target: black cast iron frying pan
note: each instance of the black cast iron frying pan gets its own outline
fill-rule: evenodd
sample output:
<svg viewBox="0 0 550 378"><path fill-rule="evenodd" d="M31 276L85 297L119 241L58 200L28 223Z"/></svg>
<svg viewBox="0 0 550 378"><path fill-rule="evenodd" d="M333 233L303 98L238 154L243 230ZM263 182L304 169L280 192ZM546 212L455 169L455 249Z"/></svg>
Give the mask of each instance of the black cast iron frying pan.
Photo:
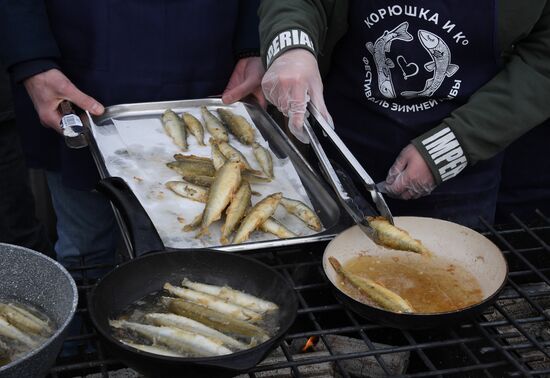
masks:
<svg viewBox="0 0 550 378"><path fill-rule="evenodd" d="M408 329L434 328L441 326L449 327L468 320L482 313L485 308L494 302L505 285L508 271L507 262L499 248L484 236L473 230L457 224L438 219L419 217L394 217L395 225L407 231L415 238L420 240L433 254L456 262L477 278L484 296L480 302L460 310L432 314L398 313L388 311L360 302L339 289L339 278L328 260L331 256L337 258L343 265L351 259L359 255L382 256L398 256L401 263L407 263L407 259L416 259L421 257L413 253L389 250L376 244L361 231L357 225L340 234L327 245L323 257L323 266L325 274L334 287L336 295L342 303L358 314L377 323L397 328Z"/></svg>
<svg viewBox="0 0 550 378"><path fill-rule="evenodd" d="M103 342L110 352L131 367L145 375L153 377L179 377L183 376L200 377L232 376L255 366L272 350L277 347L294 321L297 311L297 299L291 284L272 268L256 260L233 253L220 252L208 250L166 250L154 227L132 192L121 178L107 178L100 183L98 190L107 193L118 209L140 209L143 211L121 212L124 218L133 217L132 222L125 223L131 227L129 231L136 256L141 256L119 266L104 277L91 292L89 299L90 316ZM108 321L117 315L127 306L153 292L161 289L164 283L168 281L178 285L185 276L192 280L221 286L226 285L273 302L279 305L278 331L269 340L250 349L219 357L189 358L166 357L137 350L121 343L113 337Z"/></svg>

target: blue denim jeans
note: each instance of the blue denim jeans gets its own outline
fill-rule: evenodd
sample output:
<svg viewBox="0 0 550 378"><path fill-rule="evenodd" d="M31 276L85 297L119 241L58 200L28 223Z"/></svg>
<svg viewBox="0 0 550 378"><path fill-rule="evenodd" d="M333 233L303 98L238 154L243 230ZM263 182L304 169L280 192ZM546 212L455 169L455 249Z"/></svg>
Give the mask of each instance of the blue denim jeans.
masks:
<svg viewBox="0 0 550 378"><path fill-rule="evenodd" d="M114 265L118 237L119 233L109 201L100 194L95 192L72 189L63 184L60 173L48 172L47 176L48 184L57 218L57 227L58 239L55 245L57 260L68 269L77 282L85 280L96 280L113 268L111 267L81 270L75 269L75 267L107 264ZM75 340L65 342L61 354L63 358L82 352L87 353L93 352L93 347L85 342ZM81 315L77 313L69 326L69 338L91 330L84 330L85 326Z"/></svg>
<svg viewBox="0 0 550 378"><path fill-rule="evenodd" d="M47 172L47 178L57 219L57 227L58 239L55 245L55 249L58 261L67 268L105 264L114 265L117 240L119 234L112 209L108 200L98 193L90 191L83 191L70 188L64 185L60 175L52 172ZM97 279L111 268L87 270L85 273L88 279ZM71 269L71 273L76 280L82 279L83 272Z"/></svg>

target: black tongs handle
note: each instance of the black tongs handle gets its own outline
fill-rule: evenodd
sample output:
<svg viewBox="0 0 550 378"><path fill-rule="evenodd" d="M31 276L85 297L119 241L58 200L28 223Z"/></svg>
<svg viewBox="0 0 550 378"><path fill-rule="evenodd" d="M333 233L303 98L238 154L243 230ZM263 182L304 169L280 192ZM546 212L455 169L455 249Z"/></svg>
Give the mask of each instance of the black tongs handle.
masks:
<svg viewBox="0 0 550 378"><path fill-rule="evenodd" d="M69 148L76 149L87 147L88 143L86 134L86 130L82 121L78 115L74 112L73 105L67 100L63 100L59 106L59 110L62 116L60 124L65 141L66 144Z"/></svg>
<svg viewBox="0 0 550 378"><path fill-rule="evenodd" d="M310 101L308 105L308 110L310 114L317 122L336 148L340 151L342 156L344 157L361 179L365 187L370 194L380 214L388 220L392 224L394 224L393 217L385 201L383 196L370 176L336 133L312 103ZM337 187L343 188L336 174L317 139L306 118L304 127L310 139L311 144L320 160L325 160L320 157L318 151L323 153L327 161L321 161L324 168L332 169L334 175L327 173L331 181L336 185L335 190L339 191ZM329 168L325 165L331 166Z"/></svg>

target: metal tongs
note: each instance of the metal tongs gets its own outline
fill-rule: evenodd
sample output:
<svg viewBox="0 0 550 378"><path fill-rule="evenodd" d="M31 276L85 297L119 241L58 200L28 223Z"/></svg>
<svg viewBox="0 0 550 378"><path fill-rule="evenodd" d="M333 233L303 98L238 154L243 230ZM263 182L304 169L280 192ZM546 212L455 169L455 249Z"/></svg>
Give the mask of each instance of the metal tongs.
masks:
<svg viewBox="0 0 550 378"><path fill-rule="evenodd" d="M321 145L306 116L304 124L304 129L308 136L312 147L319 160L328 180L338 196L343 206L353 219L367 235L372 238L373 232L366 218L366 215L359 202L361 198L360 194L355 193L354 187L350 178L340 171L337 173ZM392 224L394 224L393 217L381 193L373 180L353 155L344 143L312 103L308 103L308 110L310 114L317 122L325 134L340 152L361 179L366 189L370 194L378 212Z"/></svg>

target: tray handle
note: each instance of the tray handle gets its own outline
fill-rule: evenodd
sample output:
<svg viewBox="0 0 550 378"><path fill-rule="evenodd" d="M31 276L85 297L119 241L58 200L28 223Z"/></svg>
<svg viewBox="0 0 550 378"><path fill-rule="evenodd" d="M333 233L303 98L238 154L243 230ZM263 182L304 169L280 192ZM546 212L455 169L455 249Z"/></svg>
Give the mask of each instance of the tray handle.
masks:
<svg viewBox="0 0 550 378"><path fill-rule="evenodd" d="M110 200L119 211L127 228L135 257L139 257L148 253L166 250L164 245L155 227L137 198L124 180L119 177L108 177L100 181L97 185L96 189Z"/></svg>

